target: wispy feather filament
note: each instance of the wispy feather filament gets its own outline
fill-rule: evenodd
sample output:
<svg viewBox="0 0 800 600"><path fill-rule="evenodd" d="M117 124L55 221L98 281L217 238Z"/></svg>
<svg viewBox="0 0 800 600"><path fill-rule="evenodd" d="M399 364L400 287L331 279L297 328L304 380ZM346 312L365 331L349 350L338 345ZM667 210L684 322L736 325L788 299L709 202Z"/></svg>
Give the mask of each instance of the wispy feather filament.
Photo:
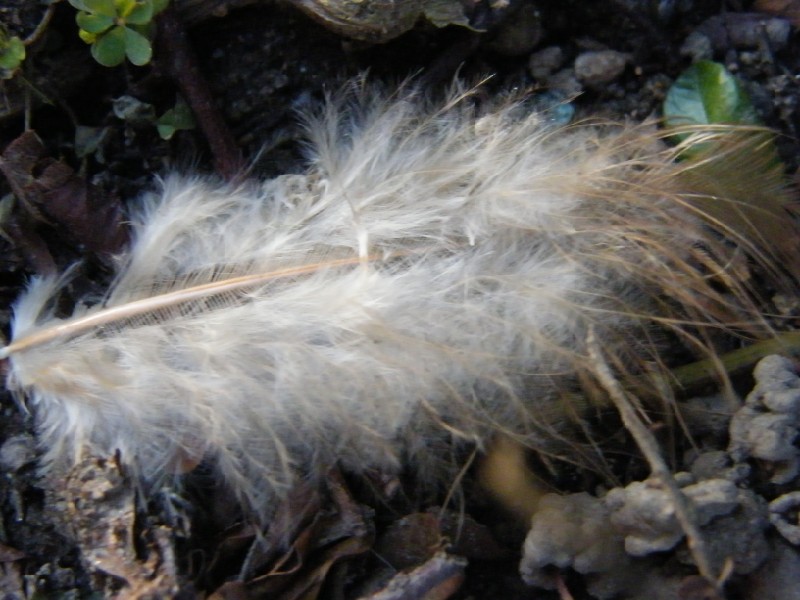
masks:
<svg viewBox="0 0 800 600"><path fill-rule="evenodd" d="M47 464L75 458L86 445L106 454L116 451L146 479L168 476L182 457L207 457L247 505L261 513L297 476L312 477L337 461L352 470L396 470L411 461L424 477L442 473L441 443L481 443L499 429L537 445L556 435L558 391L577 382L576 373L587 369L585 338L590 327L596 330L623 372L658 355L649 333L652 322L720 325L757 320L742 285L731 296L716 289L707 274L726 271L733 250L721 239L725 226L707 222L678 175L683 171L653 137L635 129L586 126L554 130L510 104L478 118L468 99L452 97L446 109L428 105L410 90L388 100L375 91L333 98L321 113L307 117L310 163L307 173L233 187L180 177L167 178L162 191L136 202L131 216L135 240L103 302L61 322L49 308L61 282L36 280L17 305L12 342L0 352L10 359L9 387L27 394L35 406Z"/></svg>

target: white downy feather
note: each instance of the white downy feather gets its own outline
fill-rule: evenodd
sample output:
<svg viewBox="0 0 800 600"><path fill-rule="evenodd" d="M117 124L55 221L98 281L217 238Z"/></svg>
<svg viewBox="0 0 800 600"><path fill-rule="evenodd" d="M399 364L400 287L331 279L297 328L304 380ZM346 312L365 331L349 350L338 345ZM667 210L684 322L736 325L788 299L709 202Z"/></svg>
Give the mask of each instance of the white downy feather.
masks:
<svg viewBox="0 0 800 600"><path fill-rule="evenodd" d="M134 242L104 300L61 322L48 309L63 280L35 280L16 306L12 342L0 352L10 360L9 388L26 393L35 409L47 464L74 460L87 447L103 455L116 452L145 479L157 480L174 472L181 461L206 458L249 508L266 515L271 501L299 478L314 478L337 462L356 472L372 469L395 472L409 463L426 477L436 477L444 443L484 443L495 431L507 431L536 446L556 434L551 416L557 392L582 368L586 331L591 323L621 365L653 356L647 332L650 321L715 321L703 312L719 301L691 254L702 243L705 262L724 270L727 252L695 215L690 203L672 189L673 157L644 134L624 128L552 128L510 104L478 118L469 99L454 95L446 106L431 106L409 90L388 98L374 91L335 97L320 114L307 117L310 163L307 173L233 186L197 178L167 177L162 190L131 203ZM242 283L224 286L223 281L245 277Z"/></svg>

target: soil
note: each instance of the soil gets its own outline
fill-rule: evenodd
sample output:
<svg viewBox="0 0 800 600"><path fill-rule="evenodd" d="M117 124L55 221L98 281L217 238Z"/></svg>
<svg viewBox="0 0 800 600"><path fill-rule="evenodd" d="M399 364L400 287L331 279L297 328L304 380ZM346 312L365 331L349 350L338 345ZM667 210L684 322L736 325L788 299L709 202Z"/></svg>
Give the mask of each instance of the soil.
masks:
<svg viewBox="0 0 800 600"><path fill-rule="evenodd" d="M295 114L358 75L393 86L413 76L435 95L456 77L471 82L485 80L483 95L527 94L533 107L550 107L563 122L594 116L636 123L659 117L663 99L675 78L697 58L716 60L740 77L763 123L783 133L778 147L790 177L800 166L800 41L797 2L688 0L452 2L451 20L465 23L438 27L421 16L411 29L387 41L364 24L365 33L330 28L287 2L185 2L172 17L185 27L200 70L188 86L206 89L225 126L220 133L194 104L197 126L162 140L155 120L187 97L187 87L169 63L183 50L178 36L157 39L152 65L105 68L96 63L76 33L74 8L62 1L47 7L33 0L13 0L0 7L0 21L11 35L28 38L47 14L48 24L28 46L22 69L1 83L0 143L6 180L0 182L0 321L7 338L12 304L31 275L63 270L77 261L82 264L72 292L99 287L108 278L111 256L124 247L124 208L162 174L174 169L226 176L224 164L261 178L302 170L302 136ZM755 556L721 568L730 574L723 592L697 577L684 541L654 547L638 559L622 556L612 568L655 582L647 588L613 577L583 576L567 540L561 549L572 557L558 568L532 557L530 528L490 501L468 474L461 507L440 497L416 497L409 481L353 481L346 474L332 473L324 491L295 490L265 534L239 518L225 494L206 485L201 464L179 490L142 490L112 457L89 457L56 483L38 475L32 419L23 402L4 393L0 407L0 590L4 599L133 597L142 598L658 598L800 598L790 582L800 574L796 545L769 524L768 503L784 497L791 515L798 477L774 478L786 459L765 458L730 431L730 419L713 422L702 409L695 430L707 432L702 449L677 445L674 471L693 471L685 484L710 494L708 481L729 481L739 491L709 522L720 541L733 530L749 531L761 546L735 552ZM581 492L609 491L598 476L562 467L552 472L532 457L529 462L569 499L551 506L551 524L576 510L622 510L576 499ZM627 436L608 454L620 481L632 485L648 472ZM627 533L598 531L609 554L639 525L628 525ZM718 451L716 472L696 468L698 456ZM405 573L392 592L377 591L398 572ZM619 486L617 496L632 504L636 488ZM760 415L765 412L763 394L745 404ZM785 313L797 312L796 302L788 298ZM746 394L754 380L745 377L740 392ZM308 517L298 521L285 516L305 511ZM753 468L744 474L729 470L746 464ZM21 135L34 130L39 140Z"/></svg>

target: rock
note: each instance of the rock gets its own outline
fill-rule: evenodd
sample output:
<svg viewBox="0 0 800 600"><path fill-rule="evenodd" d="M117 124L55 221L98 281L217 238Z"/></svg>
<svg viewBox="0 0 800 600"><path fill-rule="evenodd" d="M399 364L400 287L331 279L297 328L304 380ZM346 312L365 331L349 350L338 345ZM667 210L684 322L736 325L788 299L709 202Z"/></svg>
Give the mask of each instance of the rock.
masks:
<svg viewBox="0 0 800 600"><path fill-rule="evenodd" d="M576 78L589 87L599 87L616 79L622 74L629 60L627 55L613 50L586 51L576 58L574 67Z"/></svg>
<svg viewBox="0 0 800 600"><path fill-rule="evenodd" d="M788 20L782 18L768 16L758 13L727 13L713 16L701 24L693 33L707 38L708 42L715 53L721 53L731 48L739 49L760 47L766 41L772 50L780 50L787 45L791 31L791 25Z"/></svg>
<svg viewBox="0 0 800 600"><path fill-rule="evenodd" d="M529 59L528 64L528 70L533 77L538 80L544 80L559 69L564 63L565 58L563 50L557 46L549 46L532 54Z"/></svg>
<svg viewBox="0 0 800 600"><path fill-rule="evenodd" d="M741 598L788 600L800 600L800 586L798 582L800 578L800 552L784 544L775 544L770 558L757 572L750 576L741 590Z"/></svg>
<svg viewBox="0 0 800 600"><path fill-rule="evenodd" d="M800 508L800 491L795 491L783 495L772 501L769 506L769 517L770 521L784 538L795 546L800 546L800 525L798 525L797 513Z"/></svg>
<svg viewBox="0 0 800 600"><path fill-rule="evenodd" d="M692 62L697 62L703 60L709 60L713 59L714 53L714 48L711 39L705 34L698 31L694 31L687 36L679 51L681 55L691 58Z"/></svg>
<svg viewBox="0 0 800 600"><path fill-rule="evenodd" d="M605 572L615 569L623 569L629 560L625 555L622 538L611 526L608 511L601 500L585 492L566 496L551 494L544 495L532 520L531 527L524 544L520 572L526 583L549 589L555 588L551 567L570 568L582 574Z"/></svg>
<svg viewBox="0 0 800 600"><path fill-rule="evenodd" d="M769 526L766 502L750 490L739 489L736 499L737 507L728 514L714 519L702 528L701 532L704 540L706 553L716 572L722 572L727 562L732 561L733 571L738 574L748 574L759 568L769 556L770 548L765 534ZM694 560L688 548L682 546L678 552L678 559L693 566Z"/></svg>
<svg viewBox="0 0 800 600"><path fill-rule="evenodd" d="M567 97L575 96L583 92L583 87L576 77L573 69L566 68L559 71L550 77L546 79L546 84L548 89L556 91Z"/></svg>
<svg viewBox="0 0 800 600"><path fill-rule="evenodd" d="M755 458L772 463L772 483L784 484L793 480L800 472L800 451L795 444L800 426L800 379L795 372L792 361L779 356L770 356L759 362L754 371L756 386L746 399L743 407L734 414L729 428L730 440L728 451L736 462L744 462L750 458Z"/></svg>
<svg viewBox="0 0 800 600"><path fill-rule="evenodd" d="M673 500L669 492L657 481L650 480L643 482L633 482L625 488L616 488L610 491L604 499L606 507L611 513L611 523L625 538L625 550L633 556L645 556L654 552L669 550L679 543L685 534L677 519ZM722 479L711 479L683 487L682 491L694 506L696 523L702 526L719 516L729 514L738 506L737 489L733 482Z"/></svg>

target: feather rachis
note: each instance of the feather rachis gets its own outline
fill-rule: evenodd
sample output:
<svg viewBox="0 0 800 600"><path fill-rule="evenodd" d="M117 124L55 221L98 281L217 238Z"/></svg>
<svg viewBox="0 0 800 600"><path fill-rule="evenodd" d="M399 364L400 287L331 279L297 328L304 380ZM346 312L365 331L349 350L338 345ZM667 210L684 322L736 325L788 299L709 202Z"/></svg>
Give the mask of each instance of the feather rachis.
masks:
<svg viewBox="0 0 800 600"><path fill-rule="evenodd" d="M168 178L160 193L147 196L131 215L135 241L103 303L72 319L85 325L66 335L45 334L63 326L46 308L61 283L51 280L35 283L17 305L14 340L3 352L11 358L10 386L29 392L40 413L40 433L51 461L77 453L87 444L107 453L117 450L150 480L169 475L180 455L210 458L223 478L258 512L300 473L320 472L337 460L355 471L376 468L395 472L412 453L424 470L434 470L436 446L449 437L480 444L494 431L506 431L534 443L560 435L549 417L563 385L586 367L584 336L593 326L615 352L620 370L636 372L636 363L658 357L646 331L651 321L682 328L758 320L744 288L735 289L735 302L713 288L707 275L710 267L726 273L731 250L709 235L703 212L676 183L671 154L639 130L579 127L557 130L543 126L537 115L515 119L511 105L479 118L460 91L446 109L427 105L413 93L388 101L380 96L335 99L307 121L312 155L308 173L231 187L196 179ZM706 264L698 266L691 250L700 241ZM51 338L25 347L26 332Z"/></svg>

